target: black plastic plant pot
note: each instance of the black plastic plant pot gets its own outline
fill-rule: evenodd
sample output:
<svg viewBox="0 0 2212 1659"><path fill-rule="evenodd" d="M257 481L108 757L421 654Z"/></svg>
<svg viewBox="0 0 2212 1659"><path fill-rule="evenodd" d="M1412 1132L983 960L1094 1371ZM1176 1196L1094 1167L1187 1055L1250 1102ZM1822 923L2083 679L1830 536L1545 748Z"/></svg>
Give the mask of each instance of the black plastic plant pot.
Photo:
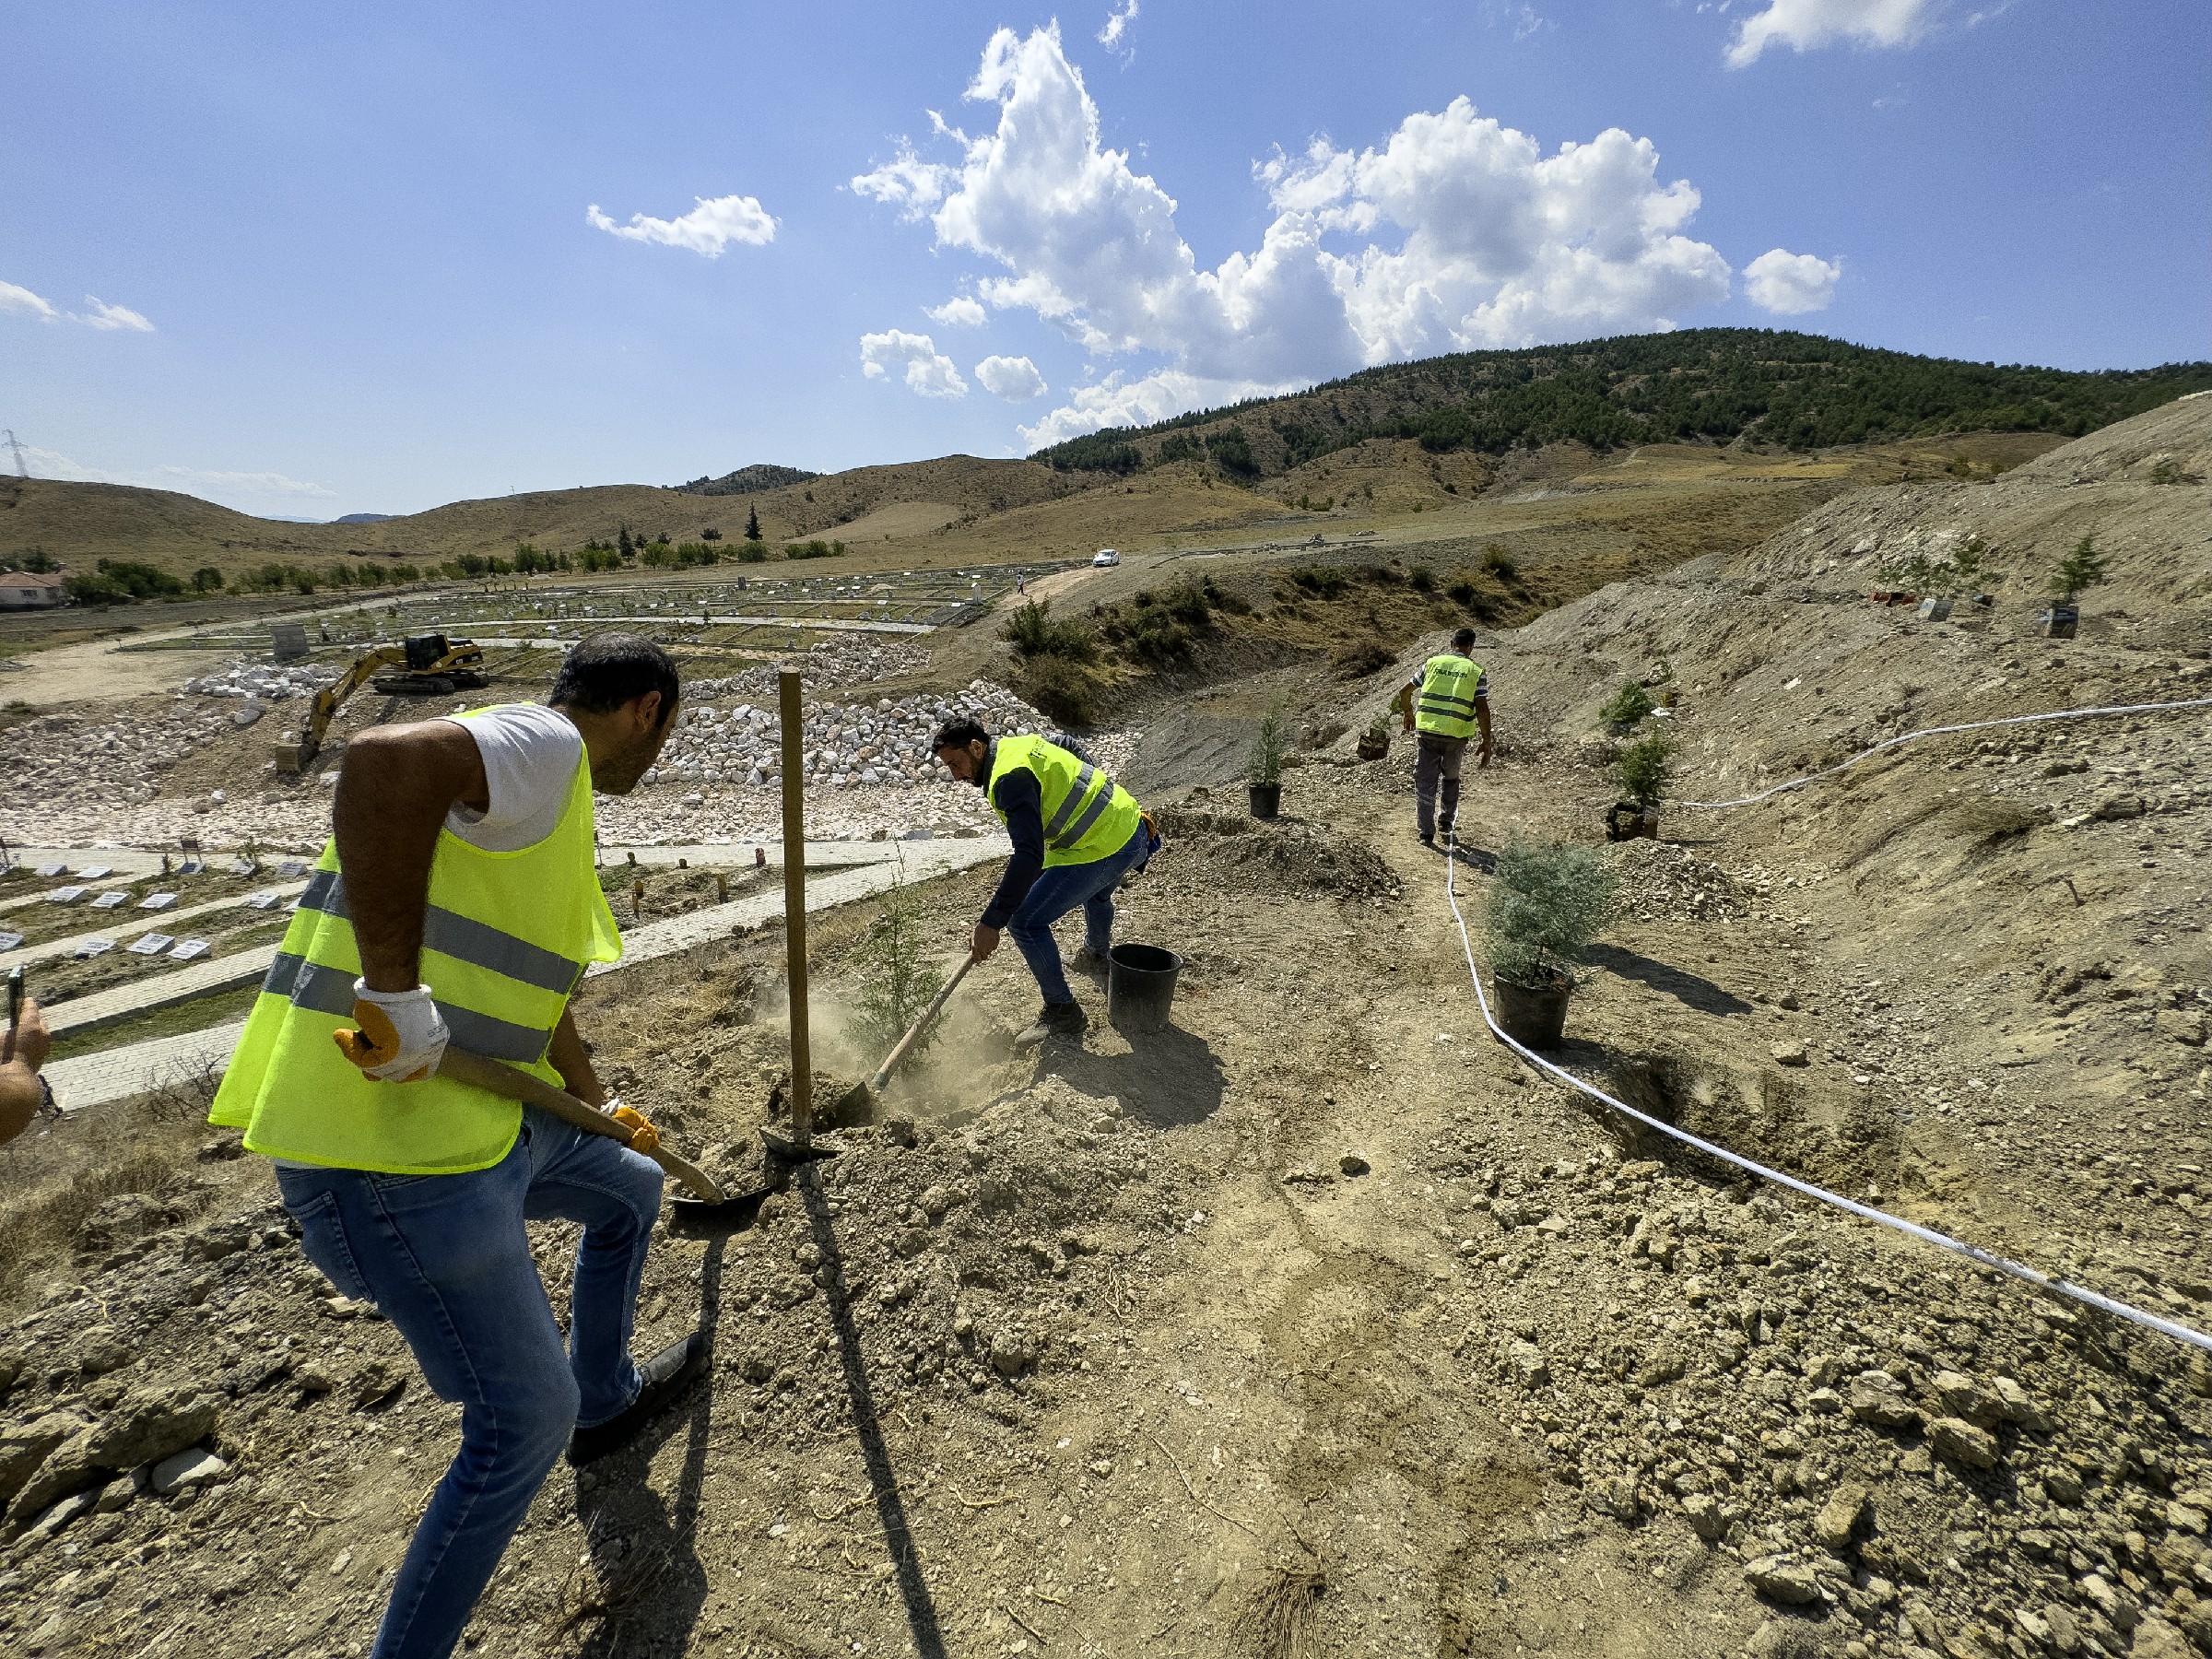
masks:
<svg viewBox="0 0 2212 1659"><path fill-rule="evenodd" d="M1252 817L1263 819L1275 819L1278 815L1282 785L1277 782L1253 782L1250 784L1250 801Z"/></svg>
<svg viewBox="0 0 2212 1659"><path fill-rule="evenodd" d="M1387 756L1390 745L1388 733L1370 732L1362 735L1356 747L1356 754L1360 760L1371 761L1381 759Z"/></svg>
<svg viewBox="0 0 2212 1659"><path fill-rule="evenodd" d="M2055 605L2039 617L2046 637L2057 639L2069 639L2077 637L2079 611L2073 606Z"/></svg>
<svg viewBox="0 0 2212 1659"><path fill-rule="evenodd" d="M1947 597L1933 597L1923 600L1917 614L1924 620L1947 620L1952 613L1953 601Z"/></svg>
<svg viewBox="0 0 2212 1659"><path fill-rule="evenodd" d="M1557 975L1546 987L1533 988L1500 980L1495 982L1500 1026L1516 1041L1532 1050L1555 1050L1562 1045L1565 1020L1571 990L1571 980Z"/></svg>
<svg viewBox="0 0 2212 1659"><path fill-rule="evenodd" d="M1163 947L1137 943L1113 945L1109 953L1109 1019L1118 1030L1159 1030L1169 1028L1175 985L1182 962L1179 955Z"/></svg>
<svg viewBox="0 0 2212 1659"><path fill-rule="evenodd" d="M1605 825L1606 839L1615 842L1636 839L1658 839L1659 809L1656 804L1646 805L1623 800L1607 808Z"/></svg>

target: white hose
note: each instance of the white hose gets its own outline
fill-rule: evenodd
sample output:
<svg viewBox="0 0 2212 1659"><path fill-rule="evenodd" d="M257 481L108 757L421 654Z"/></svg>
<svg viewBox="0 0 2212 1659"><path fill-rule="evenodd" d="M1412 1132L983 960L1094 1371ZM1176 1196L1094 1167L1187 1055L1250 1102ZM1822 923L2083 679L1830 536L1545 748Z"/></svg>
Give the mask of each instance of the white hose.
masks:
<svg viewBox="0 0 2212 1659"><path fill-rule="evenodd" d="M2107 717L2212 707L2212 697L2175 702L2074 709L1922 729L1888 738L1836 765L1739 799L1715 802L1672 801L1667 805L1682 808L1716 809L1747 806L1840 772L1884 750L1919 738L1996 727L2092 717Z"/></svg>
<svg viewBox="0 0 2212 1659"><path fill-rule="evenodd" d="M1466 960L1486 1025L1498 1039L1531 1065L1638 1123L1753 1175L1920 1241L1939 1247L2041 1288L2100 1310L2204 1351L2212 1352L2212 1336L2113 1300L2087 1288L2053 1278L2022 1264L1845 1197L1742 1157L1632 1108L1539 1055L1506 1033L1494 1018L1474 957L1466 924L1457 901L1455 878L1457 865L1455 831L1447 831L1447 898L1459 930Z"/></svg>

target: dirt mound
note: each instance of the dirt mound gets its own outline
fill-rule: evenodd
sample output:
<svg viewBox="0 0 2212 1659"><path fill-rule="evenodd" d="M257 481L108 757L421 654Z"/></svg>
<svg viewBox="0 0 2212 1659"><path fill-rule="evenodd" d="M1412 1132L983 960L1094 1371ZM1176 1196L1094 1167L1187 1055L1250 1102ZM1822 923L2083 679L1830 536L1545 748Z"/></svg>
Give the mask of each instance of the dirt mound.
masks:
<svg viewBox="0 0 2212 1659"><path fill-rule="evenodd" d="M1645 919L1712 921L1739 919L1746 912L1744 889L1729 873L1696 856L1689 849L1654 841L1631 841L1608 848L1608 858L1619 881L1619 904Z"/></svg>
<svg viewBox="0 0 2212 1659"><path fill-rule="evenodd" d="M1169 883L1229 884L1243 890L1303 898L1324 894L1360 900L1388 900L1399 896L1401 884L1383 860L1360 840L1331 833L1328 825L1253 819L1204 805L1207 791L1194 791L1191 804L1169 808L1160 818L1161 832L1174 856L1154 866Z"/></svg>

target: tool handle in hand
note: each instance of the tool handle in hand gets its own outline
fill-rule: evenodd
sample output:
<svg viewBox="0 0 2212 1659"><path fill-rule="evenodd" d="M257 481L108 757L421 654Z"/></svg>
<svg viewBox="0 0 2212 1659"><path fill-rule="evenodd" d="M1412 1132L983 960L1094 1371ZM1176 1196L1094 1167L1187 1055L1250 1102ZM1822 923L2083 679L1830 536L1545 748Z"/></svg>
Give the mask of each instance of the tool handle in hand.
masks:
<svg viewBox="0 0 2212 1659"><path fill-rule="evenodd" d="M870 1080L870 1088L880 1090L886 1084L891 1072L902 1059L922 1032L942 1009L953 991L976 963L977 959L971 954L966 958L922 1014L897 1044Z"/></svg>
<svg viewBox="0 0 2212 1659"><path fill-rule="evenodd" d="M7 1023L11 1035L19 1030L25 996L25 969L19 963L7 975Z"/></svg>
<svg viewBox="0 0 2212 1659"><path fill-rule="evenodd" d="M539 1108L580 1129L629 1143L631 1132L587 1103L523 1070L456 1048L449 1043L439 1063L439 1075ZM725 1196L710 1176L664 1147L645 1154L698 1195L711 1203L722 1203Z"/></svg>

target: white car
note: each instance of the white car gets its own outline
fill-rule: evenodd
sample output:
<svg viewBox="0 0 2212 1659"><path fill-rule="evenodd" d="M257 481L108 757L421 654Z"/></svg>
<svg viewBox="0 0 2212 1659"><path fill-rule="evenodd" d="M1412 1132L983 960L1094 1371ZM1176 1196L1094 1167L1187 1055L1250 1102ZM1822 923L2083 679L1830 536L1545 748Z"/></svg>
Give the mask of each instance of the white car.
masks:
<svg viewBox="0 0 2212 1659"><path fill-rule="evenodd" d="M1118 551L1111 548L1102 548L1096 553L1092 561L1093 567L1117 567L1121 560Z"/></svg>

